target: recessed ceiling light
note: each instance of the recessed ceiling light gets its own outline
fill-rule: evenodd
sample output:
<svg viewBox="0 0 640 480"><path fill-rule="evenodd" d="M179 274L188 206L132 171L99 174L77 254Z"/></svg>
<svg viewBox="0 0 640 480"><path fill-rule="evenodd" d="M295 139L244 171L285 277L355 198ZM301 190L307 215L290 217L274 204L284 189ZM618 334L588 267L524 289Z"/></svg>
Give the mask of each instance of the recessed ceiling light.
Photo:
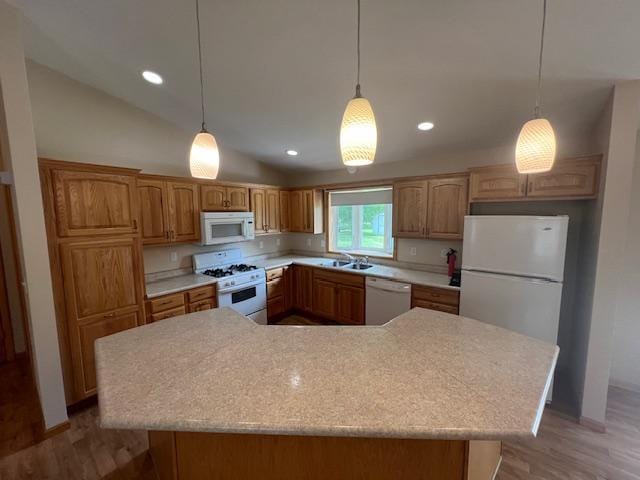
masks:
<svg viewBox="0 0 640 480"><path fill-rule="evenodd" d="M290 156L296 156L300 153L298 151L291 149L287 149L285 153Z"/></svg>
<svg viewBox="0 0 640 480"><path fill-rule="evenodd" d="M417 128L422 131L426 131L430 130L434 128L434 124L431 122L422 122L417 125Z"/></svg>
<svg viewBox="0 0 640 480"><path fill-rule="evenodd" d="M158 74L152 71L146 70L142 72L142 74L143 78L147 81L155 85L161 85L163 82L163 78Z"/></svg>

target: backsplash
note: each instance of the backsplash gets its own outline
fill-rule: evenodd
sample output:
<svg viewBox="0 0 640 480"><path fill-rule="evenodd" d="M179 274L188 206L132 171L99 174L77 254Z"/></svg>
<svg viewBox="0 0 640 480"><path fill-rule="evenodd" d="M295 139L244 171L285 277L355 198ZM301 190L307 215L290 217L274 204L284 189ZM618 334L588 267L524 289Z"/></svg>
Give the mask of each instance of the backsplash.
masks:
<svg viewBox="0 0 640 480"><path fill-rule="evenodd" d="M144 247L143 251L144 261L144 271L146 275L180 269L192 269L192 254L226 250L232 248L239 248L245 257L278 253L285 253L290 250L289 239L292 235L282 234L258 236L255 240L227 244L204 246L193 244L184 244L169 246L156 246Z"/></svg>

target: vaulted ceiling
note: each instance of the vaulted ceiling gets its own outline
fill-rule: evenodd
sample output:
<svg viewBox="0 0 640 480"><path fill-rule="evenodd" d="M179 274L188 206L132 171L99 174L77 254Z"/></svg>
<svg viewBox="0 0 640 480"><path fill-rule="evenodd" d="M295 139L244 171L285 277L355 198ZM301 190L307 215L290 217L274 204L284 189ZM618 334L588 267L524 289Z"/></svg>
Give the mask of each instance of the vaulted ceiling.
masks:
<svg viewBox="0 0 640 480"><path fill-rule="evenodd" d="M377 161L385 162L416 158L446 150L487 147L515 142L520 125L531 116L535 95L540 20L542 0L362 0L362 88L376 112L379 134ZM223 143L278 167L329 169L341 167L337 134L345 105L355 90L355 0L201 0L208 126ZM37 61L195 132L199 127L199 93L195 25L195 0L12 0L24 10L27 56ZM640 0L549 0L543 93L544 113L550 118L560 138L587 134L600 114L614 81L640 78L640 27ZM166 82L160 87L149 85L139 75L144 68L159 72ZM415 125L424 119L436 123L431 132L418 132ZM298 157L287 157L284 152L291 147L301 152Z"/></svg>

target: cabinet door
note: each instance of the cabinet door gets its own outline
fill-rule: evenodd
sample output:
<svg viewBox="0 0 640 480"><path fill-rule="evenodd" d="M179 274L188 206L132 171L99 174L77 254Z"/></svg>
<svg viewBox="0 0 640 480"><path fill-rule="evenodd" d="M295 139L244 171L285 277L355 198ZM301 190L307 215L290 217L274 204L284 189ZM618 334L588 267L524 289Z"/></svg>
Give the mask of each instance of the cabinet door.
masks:
<svg viewBox="0 0 640 480"><path fill-rule="evenodd" d="M284 307L285 311L291 310L293 306L293 284L294 286L293 277L293 267L283 267L283 277L284 282L283 295L283 299Z"/></svg>
<svg viewBox="0 0 640 480"><path fill-rule="evenodd" d="M169 231L168 218L169 212L166 182L155 180L139 179L137 183L138 197L139 215L141 223L141 236L143 244L154 244L167 243L169 240Z"/></svg>
<svg viewBox="0 0 640 480"><path fill-rule="evenodd" d="M83 396L88 396L94 394L97 386L96 382L95 361L94 344L97 339L103 337L135 327L141 324L141 316L139 311L127 312L129 313L105 315L105 318L83 324L78 325L76 332L78 349L74 361L74 372L79 380L79 387Z"/></svg>
<svg viewBox="0 0 640 480"><path fill-rule="evenodd" d="M226 198L227 204L226 210L231 211L249 211L249 189L245 187L226 187Z"/></svg>
<svg viewBox="0 0 640 480"><path fill-rule="evenodd" d="M140 277L142 269L137 242L135 238L123 238L69 243L61 245L61 251L64 287L69 320L79 320L103 313L130 308L137 308L142 305L143 292Z"/></svg>
<svg viewBox="0 0 640 480"><path fill-rule="evenodd" d="M202 185L200 189L201 191L201 207L203 211L222 211L226 210L227 190L225 186L211 185Z"/></svg>
<svg viewBox="0 0 640 480"><path fill-rule="evenodd" d="M597 196L599 184L599 161L586 160L570 160L558 161L551 171L543 173L528 175L528 182L527 197L539 198L540 197L552 198L565 197L572 197L589 198Z"/></svg>
<svg viewBox="0 0 640 480"><path fill-rule="evenodd" d="M426 181L413 181L411 182L399 182L394 184L394 213L393 217L394 229L394 236L398 237L413 238L422 238L426 237L427 197L428 199L427 185Z"/></svg>
<svg viewBox="0 0 640 480"><path fill-rule="evenodd" d="M306 311L311 311L313 307L312 296L313 287L312 283L313 279L313 271L311 267L297 266L293 266L293 303L296 308Z"/></svg>
<svg viewBox="0 0 640 480"><path fill-rule="evenodd" d="M514 165L497 165L499 166L484 167L472 170L470 177L470 195L471 201L483 201L500 200L524 198L526 194L527 175L520 175Z"/></svg>
<svg viewBox="0 0 640 480"><path fill-rule="evenodd" d="M268 189L265 195L265 216L266 230L271 233L280 231L280 199L278 190Z"/></svg>
<svg viewBox="0 0 640 480"><path fill-rule="evenodd" d="M313 314L324 317L332 320L336 319L337 310L336 305L336 297L337 285L334 283L319 279L313 279Z"/></svg>
<svg viewBox="0 0 640 480"><path fill-rule="evenodd" d="M203 311L213 309L216 307L216 301L213 299L207 299L196 302L189 303L188 313Z"/></svg>
<svg viewBox="0 0 640 480"><path fill-rule="evenodd" d="M198 188L197 184L177 182L167 182L167 190L169 201L170 236L172 241L178 242L195 241L199 241L200 237L200 214Z"/></svg>
<svg viewBox="0 0 640 480"><path fill-rule="evenodd" d="M450 178L433 179L428 181L428 204L427 227L427 237L434 239L463 239L464 217L468 211L468 177L452 177Z"/></svg>
<svg viewBox="0 0 640 480"><path fill-rule="evenodd" d="M137 233L136 184L135 176L101 173L58 170L53 170L52 175L53 187L54 191L58 234L63 237L122 234Z"/></svg>
<svg viewBox="0 0 640 480"><path fill-rule="evenodd" d="M341 323L345 324L360 325L364 325L365 321L365 290L361 288L339 285L337 291L337 313L336 320Z"/></svg>
<svg viewBox="0 0 640 480"><path fill-rule="evenodd" d="M280 215L280 232L288 232L290 229L290 195L288 191L279 191Z"/></svg>
<svg viewBox="0 0 640 480"><path fill-rule="evenodd" d="M313 191L309 190L303 190L302 193L302 224L303 222L302 232L313 233L314 217L314 196Z"/></svg>
<svg viewBox="0 0 640 480"><path fill-rule="evenodd" d="M266 194L264 189L251 189L251 210L254 214L254 218L255 234L262 234L267 232L267 221L265 213L266 209Z"/></svg>
<svg viewBox="0 0 640 480"><path fill-rule="evenodd" d="M302 191L297 190L290 192L290 231L295 232L304 232L303 222L303 196Z"/></svg>

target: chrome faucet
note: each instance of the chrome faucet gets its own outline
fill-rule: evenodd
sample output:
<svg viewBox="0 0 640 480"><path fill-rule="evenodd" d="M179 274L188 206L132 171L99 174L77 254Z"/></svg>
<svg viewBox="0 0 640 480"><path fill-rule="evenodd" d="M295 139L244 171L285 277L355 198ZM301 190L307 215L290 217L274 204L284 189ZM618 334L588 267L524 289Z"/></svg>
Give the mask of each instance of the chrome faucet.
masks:
<svg viewBox="0 0 640 480"><path fill-rule="evenodd" d="M350 263L352 263L356 261L356 258L353 256L345 252L341 252L341 255L346 258L349 262Z"/></svg>

